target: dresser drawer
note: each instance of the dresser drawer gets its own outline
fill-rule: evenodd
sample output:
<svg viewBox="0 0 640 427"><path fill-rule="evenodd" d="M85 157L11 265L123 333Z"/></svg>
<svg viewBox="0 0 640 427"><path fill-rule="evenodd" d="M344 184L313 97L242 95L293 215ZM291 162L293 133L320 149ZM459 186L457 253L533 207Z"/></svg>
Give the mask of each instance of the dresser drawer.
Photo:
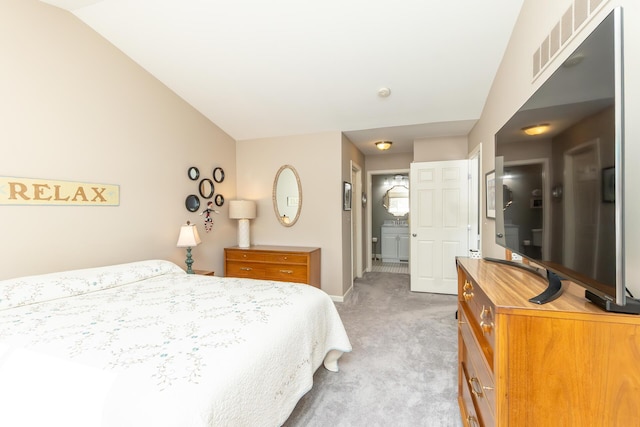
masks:
<svg viewBox="0 0 640 427"><path fill-rule="evenodd" d="M228 277L240 277L247 278L264 279L266 271L264 264L256 264L248 262L241 262L227 261L226 264L225 275Z"/></svg>
<svg viewBox="0 0 640 427"><path fill-rule="evenodd" d="M271 253L266 255L266 261L271 262L285 264L290 264L288 263L297 264L307 264L308 260L307 256L303 254L283 253Z"/></svg>
<svg viewBox="0 0 640 427"><path fill-rule="evenodd" d="M496 329L495 320L496 312L495 307L480 287L471 280L465 279L461 292L460 304L462 309L465 313L470 326L475 331L479 331L476 335L491 370L493 370L493 356L495 344Z"/></svg>
<svg viewBox="0 0 640 427"><path fill-rule="evenodd" d="M306 265L284 264L278 265L269 265L266 269L265 274L265 278L270 280L285 281L300 283L306 283L308 274L307 275L308 270Z"/></svg>
<svg viewBox="0 0 640 427"><path fill-rule="evenodd" d="M463 423L465 427L479 427L481 426L469 386L467 375L464 364L462 364L460 374L462 379L461 392L459 399L459 404L462 410L463 418Z"/></svg>
<svg viewBox="0 0 640 427"><path fill-rule="evenodd" d="M460 312L459 330L462 337L463 346L463 354L462 363L465 368L467 385L468 385L477 403L478 412L484 425L493 425L495 416L496 399L494 375L490 370L473 332L471 328L468 320L464 312Z"/></svg>
<svg viewBox="0 0 640 427"><path fill-rule="evenodd" d="M253 251L231 250L225 250L225 255L227 260L250 261L265 261L268 255L263 253Z"/></svg>

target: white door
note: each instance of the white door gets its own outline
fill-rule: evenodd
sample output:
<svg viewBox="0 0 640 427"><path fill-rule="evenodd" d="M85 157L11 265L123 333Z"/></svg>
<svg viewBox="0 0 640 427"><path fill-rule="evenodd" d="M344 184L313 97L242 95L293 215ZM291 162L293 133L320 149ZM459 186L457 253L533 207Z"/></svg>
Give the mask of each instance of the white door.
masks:
<svg viewBox="0 0 640 427"><path fill-rule="evenodd" d="M455 256L468 256L469 251L468 236L468 160L451 161L411 163L410 188L411 218L410 222L411 244L411 291L457 294L457 274L455 262Z"/></svg>

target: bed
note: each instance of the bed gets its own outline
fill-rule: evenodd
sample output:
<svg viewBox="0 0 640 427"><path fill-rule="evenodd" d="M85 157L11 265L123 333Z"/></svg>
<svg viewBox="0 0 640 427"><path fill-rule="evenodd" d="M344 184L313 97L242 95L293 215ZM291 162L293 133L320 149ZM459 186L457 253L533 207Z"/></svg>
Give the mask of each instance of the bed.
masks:
<svg viewBox="0 0 640 427"><path fill-rule="evenodd" d="M277 426L285 422L299 399L312 387L313 373L323 364L328 370L337 371L338 358L352 348L333 302L323 291L307 285L246 279L191 275L169 261L151 260L107 267L79 270L0 281L0 426L64 425L69 426Z"/></svg>

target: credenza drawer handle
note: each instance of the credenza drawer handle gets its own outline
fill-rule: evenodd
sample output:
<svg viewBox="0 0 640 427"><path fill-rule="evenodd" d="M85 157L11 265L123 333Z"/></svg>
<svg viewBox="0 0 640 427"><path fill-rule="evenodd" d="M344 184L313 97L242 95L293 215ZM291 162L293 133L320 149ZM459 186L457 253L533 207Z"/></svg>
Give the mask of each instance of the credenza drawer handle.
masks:
<svg viewBox="0 0 640 427"><path fill-rule="evenodd" d="M494 326L491 308L483 306L482 311L480 317L480 326L483 332L483 334L487 333L491 333Z"/></svg>
<svg viewBox="0 0 640 427"><path fill-rule="evenodd" d="M469 384L471 388L471 392L478 398L483 396L483 388L478 379L479 378L473 377L468 380Z"/></svg>
<svg viewBox="0 0 640 427"><path fill-rule="evenodd" d="M245 271L252 271L252 268L250 267L241 267L240 270Z"/></svg>
<svg viewBox="0 0 640 427"><path fill-rule="evenodd" d="M291 270L280 270L279 269L280 273L289 274L293 274L293 271Z"/></svg>
<svg viewBox="0 0 640 427"><path fill-rule="evenodd" d="M469 426L474 427L479 426L479 424L477 420L474 416L470 415L467 417L467 421L469 425Z"/></svg>
<svg viewBox="0 0 640 427"><path fill-rule="evenodd" d="M463 296L464 300L468 302L472 299L474 295L473 290L473 286L470 282L466 281L463 287Z"/></svg>

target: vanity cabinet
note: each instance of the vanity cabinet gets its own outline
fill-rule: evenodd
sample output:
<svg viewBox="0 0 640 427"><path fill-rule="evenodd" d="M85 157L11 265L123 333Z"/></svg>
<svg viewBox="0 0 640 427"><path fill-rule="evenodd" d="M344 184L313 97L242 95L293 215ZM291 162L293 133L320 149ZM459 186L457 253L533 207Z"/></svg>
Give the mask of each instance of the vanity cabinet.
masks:
<svg viewBox="0 0 640 427"><path fill-rule="evenodd" d="M383 262L405 262L409 260L409 231L408 226L393 226L383 225L381 228L381 253Z"/></svg>
<svg viewBox="0 0 640 427"><path fill-rule="evenodd" d="M584 298L584 289L572 283L564 282L564 293L556 300L540 306L527 300L546 289L546 282L542 277L515 267L476 259L458 258L458 400L464 426L625 426L638 425L640 414L637 395L640 391L640 316L603 312Z"/></svg>
<svg viewBox="0 0 640 427"><path fill-rule="evenodd" d="M237 277L303 283L319 288L321 287L320 273L321 252L320 248L310 247L276 246L256 245L248 248L230 247L224 249L225 259L225 277Z"/></svg>

